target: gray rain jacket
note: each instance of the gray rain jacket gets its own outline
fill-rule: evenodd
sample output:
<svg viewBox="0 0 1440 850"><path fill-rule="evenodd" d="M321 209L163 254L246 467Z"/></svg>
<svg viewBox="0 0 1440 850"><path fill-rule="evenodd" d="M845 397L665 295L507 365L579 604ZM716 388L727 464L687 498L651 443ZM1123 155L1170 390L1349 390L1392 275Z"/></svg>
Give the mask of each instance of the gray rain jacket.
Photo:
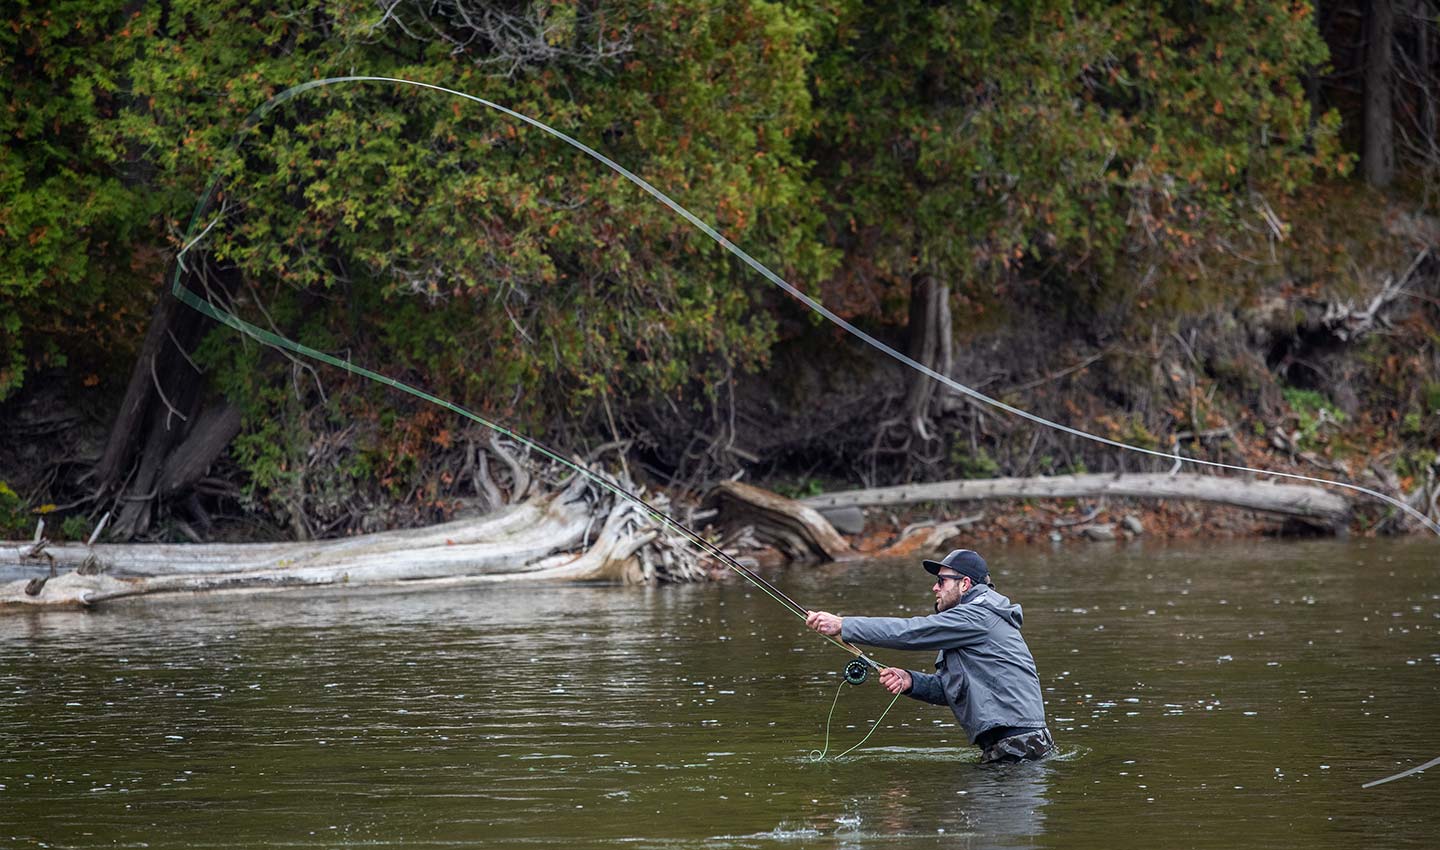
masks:
<svg viewBox="0 0 1440 850"><path fill-rule="evenodd" d="M1022 608L994 590L982 585L969 591L959 605L933 615L909 618L879 617L843 617L841 637L847 641L879 647L906 650L940 650L935 663L937 674L909 671L913 681L909 696L929 703L949 706L972 743L982 732L995 727L1042 727L1046 725L1041 687L1035 662L1020 632Z"/></svg>

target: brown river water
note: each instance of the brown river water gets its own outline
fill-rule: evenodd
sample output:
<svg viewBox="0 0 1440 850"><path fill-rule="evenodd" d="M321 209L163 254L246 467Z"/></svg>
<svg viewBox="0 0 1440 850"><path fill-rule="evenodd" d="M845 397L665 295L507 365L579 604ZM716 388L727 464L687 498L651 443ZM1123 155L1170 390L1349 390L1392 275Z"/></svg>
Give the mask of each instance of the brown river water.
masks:
<svg viewBox="0 0 1440 850"><path fill-rule="evenodd" d="M799 620L743 582L681 587L507 587L445 592L238 596L118 605L97 611L0 615L0 847L698 847L1431 848L1440 846L1440 767L1366 790L1360 785L1440 757L1440 543L1421 540L987 550L999 589L1022 604L1061 756L1040 764L982 767L947 710L902 699L865 746L842 761L813 761L847 655L805 631ZM846 614L911 615L930 611L929 577L912 563L861 563L776 571L771 577L802 604ZM872 680L842 691L832 725L832 755L861 739L890 699ZM921 668L930 656L879 651L881 661Z"/></svg>

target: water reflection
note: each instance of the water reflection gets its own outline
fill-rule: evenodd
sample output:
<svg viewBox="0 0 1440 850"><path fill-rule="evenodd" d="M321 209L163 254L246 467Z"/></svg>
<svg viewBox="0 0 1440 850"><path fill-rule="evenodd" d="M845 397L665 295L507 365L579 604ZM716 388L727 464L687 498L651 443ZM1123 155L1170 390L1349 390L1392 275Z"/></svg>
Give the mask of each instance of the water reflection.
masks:
<svg viewBox="0 0 1440 850"><path fill-rule="evenodd" d="M910 760L908 775L886 774L887 783L876 789L858 810L853 829L838 829L833 833L839 847L868 847L878 839L931 837L947 846L959 846L977 848L1027 846L1045 831L1046 793L1053 768L1048 762L980 765L972 759L959 758L940 770L925 764L930 759Z"/></svg>

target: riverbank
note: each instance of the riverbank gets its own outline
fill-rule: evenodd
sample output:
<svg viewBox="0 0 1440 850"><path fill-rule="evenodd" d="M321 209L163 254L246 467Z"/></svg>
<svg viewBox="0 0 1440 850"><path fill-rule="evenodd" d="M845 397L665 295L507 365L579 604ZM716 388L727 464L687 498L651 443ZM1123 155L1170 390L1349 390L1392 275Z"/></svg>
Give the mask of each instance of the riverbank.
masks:
<svg viewBox="0 0 1440 850"><path fill-rule="evenodd" d="M719 578L733 568L857 560L937 557L949 549L1025 543L1110 542L1149 538L1164 540L1270 534L1346 535L1352 513L1348 499L1308 484L1247 482L1193 474L1058 477L945 482L814 495L797 501L749 484L722 482L700 502L675 501L594 468L570 476L564 489L525 488L516 503L423 528L366 534L335 540L253 544L97 544L99 529L81 546L49 537L41 520L32 541L0 548L0 609L88 607L139 596L178 596L389 587L461 589L468 586L542 582L660 584ZM699 532L671 525L617 492L637 493L657 512L669 512ZM960 516L953 509L964 506L975 511ZM554 468L540 478L555 479Z"/></svg>
<svg viewBox="0 0 1440 850"><path fill-rule="evenodd" d="M1440 516L1440 256L1440 221L1408 212L1409 205L1353 186L1329 184L1280 204L1278 213L1296 225L1266 263L1226 265L1222 290L1197 290L1192 306L1170 306L1151 323L1141 301L1120 302L1099 313L1073 316L1034 294L952 324L950 375L1010 405L1110 440L1199 459L1356 483ZM159 542L262 542L323 540L434 524L495 509L525 489L536 473L521 447L409 397L382 393L370 382L332 371L266 390L284 411L246 410L211 387L188 419L171 413L158 395L150 401L148 436L138 431L120 370L132 368L130 386L150 387L148 360L127 354L114 374L100 376L79 364L38 369L0 408L0 538L27 539L41 517L52 540L84 541L109 513L108 539ZM851 340L800 320L783 304L772 315L786 325L766 365L728 377L724 394L614 397L603 420L552 420L532 430L561 452L631 471L636 482L680 505L737 476L790 496L952 479L1169 472L1174 462L1120 452L934 389L915 408L919 376ZM1036 501L987 507L968 532L1000 541L1147 535L1176 539L1305 532L1241 513L1196 506ZM876 514L869 538L894 538L915 522L968 516L960 507ZM1356 499L1351 535L1407 533L1383 504ZM880 323L870 329L895 346L905 346L905 329ZM346 415L344 405L362 397L366 416ZM153 484L138 490L131 475L144 471ZM206 325L195 332L234 333Z"/></svg>
<svg viewBox="0 0 1440 850"><path fill-rule="evenodd" d="M1083 550L1091 546L1131 542L1179 543L1282 539L1328 536L1327 532L1293 520L1225 506L1195 502L1145 502L1138 500L1068 500L1056 502L1020 501L990 502L980 506L927 506L867 511L862 531L840 534L860 557L909 558L931 557L956 548L982 549L999 546L1039 546ZM744 561L768 567L780 567L790 562L785 553L772 546L753 546L734 550ZM1347 531L1345 537L1375 536L1373 530L1352 535ZM712 577L725 577L727 570L712 568Z"/></svg>

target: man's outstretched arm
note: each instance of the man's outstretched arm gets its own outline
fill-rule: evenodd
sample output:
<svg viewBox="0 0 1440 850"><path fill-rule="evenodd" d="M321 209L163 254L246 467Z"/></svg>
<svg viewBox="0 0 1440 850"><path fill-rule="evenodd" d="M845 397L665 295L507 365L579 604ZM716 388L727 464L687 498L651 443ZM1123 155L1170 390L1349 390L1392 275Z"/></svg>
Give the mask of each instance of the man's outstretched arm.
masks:
<svg viewBox="0 0 1440 850"><path fill-rule="evenodd" d="M966 605L927 616L908 618L880 617L842 617L823 611L808 612L806 623L808 627L828 636L838 636L849 642L894 649L919 650L955 648L983 642L989 630L990 620L996 615L978 606Z"/></svg>

